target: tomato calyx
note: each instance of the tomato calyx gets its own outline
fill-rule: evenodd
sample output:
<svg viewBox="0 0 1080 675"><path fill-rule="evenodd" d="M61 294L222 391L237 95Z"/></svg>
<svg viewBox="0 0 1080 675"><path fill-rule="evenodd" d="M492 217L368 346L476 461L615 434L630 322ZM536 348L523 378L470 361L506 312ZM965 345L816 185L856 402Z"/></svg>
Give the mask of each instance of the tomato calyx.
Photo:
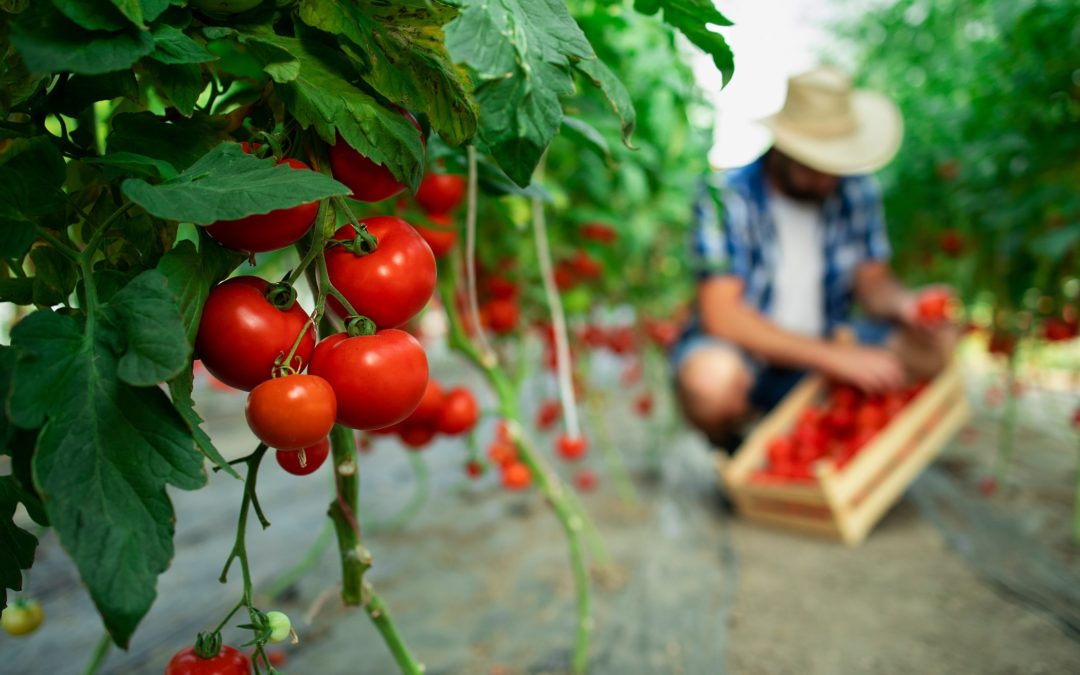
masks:
<svg viewBox="0 0 1080 675"><path fill-rule="evenodd" d="M271 305L282 311L288 311L296 303L297 295L295 288L285 280L281 282L268 284L264 296Z"/></svg>
<svg viewBox="0 0 1080 675"><path fill-rule="evenodd" d="M362 315L358 315L349 318L346 322L346 331L349 337L364 337L374 335L377 330L377 326L374 321L367 317Z"/></svg>
<svg viewBox="0 0 1080 675"><path fill-rule="evenodd" d="M331 246L340 246L358 256L366 256L376 251L379 245L378 238L374 235L370 233L364 223L359 223L352 226L356 236L351 240L343 240L331 239L327 244Z"/></svg>
<svg viewBox="0 0 1080 675"><path fill-rule="evenodd" d="M197 636L194 647L194 652L200 659L209 660L217 657L221 650L222 646L222 637L219 631L215 631L211 633L204 633L200 632Z"/></svg>

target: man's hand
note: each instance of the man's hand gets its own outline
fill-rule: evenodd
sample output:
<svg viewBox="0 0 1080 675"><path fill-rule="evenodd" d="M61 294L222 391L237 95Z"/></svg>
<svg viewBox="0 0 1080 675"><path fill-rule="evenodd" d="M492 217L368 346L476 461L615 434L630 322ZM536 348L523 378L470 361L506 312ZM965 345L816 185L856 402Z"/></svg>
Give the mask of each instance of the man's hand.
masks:
<svg viewBox="0 0 1080 675"><path fill-rule="evenodd" d="M905 385L906 377L904 369L898 357L888 349L855 345L831 344L825 353L819 369L830 377L851 384L868 393L878 393L898 389Z"/></svg>

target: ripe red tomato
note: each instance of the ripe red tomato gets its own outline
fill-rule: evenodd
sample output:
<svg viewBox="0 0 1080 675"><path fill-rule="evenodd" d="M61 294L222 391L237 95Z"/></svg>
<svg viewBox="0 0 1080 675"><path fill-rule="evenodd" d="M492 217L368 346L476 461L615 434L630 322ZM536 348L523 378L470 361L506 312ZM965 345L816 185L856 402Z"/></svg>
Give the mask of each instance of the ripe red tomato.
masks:
<svg viewBox="0 0 1080 675"><path fill-rule="evenodd" d="M441 411L435 424L437 431L450 435L457 435L467 432L475 426L479 418L479 408L474 396L468 389L459 387L450 390L446 393Z"/></svg>
<svg viewBox="0 0 1080 675"><path fill-rule="evenodd" d="M651 414L654 406L654 401L652 395L648 391L638 396L634 403L635 410L638 415L645 418Z"/></svg>
<svg viewBox="0 0 1080 675"><path fill-rule="evenodd" d="M951 316L952 302L952 294L947 289L937 288L929 288L922 291L917 298L916 315L919 321L926 323L937 323L949 320Z"/></svg>
<svg viewBox="0 0 1080 675"><path fill-rule="evenodd" d="M572 289L577 283L577 277L572 266L567 261L560 261L555 267L553 274L554 278L554 282L558 290L564 291Z"/></svg>
<svg viewBox="0 0 1080 675"><path fill-rule="evenodd" d="M219 380L235 388L249 390L271 378L276 361L285 358L301 331L306 331L296 352L297 360L291 365L298 370L309 360L315 345L315 333L303 308L295 301L288 310L277 309L264 295L270 283L256 276L239 276L222 282L210 292L204 307L195 343L196 350L206 369Z"/></svg>
<svg viewBox="0 0 1080 675"><path fill-rule="evenodd" d="M577 488L583 492L591 492L596 488L598 481L596 474L592 471L588 469L580 469L574 476L574 482Z"/></svg>
<svg viewBox="0 0 1080 675"><path fill-rule="evenodd" d="M771 439L767 445L766 451L769 463L774 466L791 462L795 454L795 445L793 439L788 436L782 436Z"/></svg>
<svg viewBox="0 0 1080 675"><path fill-rule="evenodd" d="M351 189L352 196L361 201L374 202L385 200L402 192L405 186L396 179L390 170L383 165L377 164L352 148L338 135L335 144L329 148L329 156L333 177ZM414 117L406 111L401 111L420 133L421 129Z"/></svg>
<svg viewBox="0 0 1080 675"><path fill-rule="evenodd" d="M587 442L584 436L570 437L564 434L559 436L556 441L556 446L559 456L568 461L575 461L579 460L585 456L588 447Z"/></svg>
<svg viewBox="0 0 1080 675"><path fill-rule="evenodd" d="M447 214L454 210L462 201L465 195L467 185L465 177L453 174L441 174L429 172L424 177L415 196L416 203L428 213Z"/></svg>
<svg viewBox="0 0 1080 675"><path fill-rule="evenodd" d="M964 250L965 244L963 237L955 230L950 229L941 233L940 240L940 248L945 255L952 258L956 258L960 256Z"/></svg>
<svg viewBox="0 0 1080 675"><path fill-rule="evenodd" d="M673 345L678 339L680 332L679 326L675 321L669 320L650 320L645 325L645 329L648 336L656 345L662 349L666 349Z"/></svg>
<svg viewBox="0 0 1080 675"><path fill-rule="evenodd" d="M518 322L520 311L516 301L508 300L494 299L485 304L484 308L487 326L495 333L499 335L504 335L513 331Z"/></svg>
<svg viewBox="0 0 1080 675"><path fill-rule="evenodd" d="M518 458L516 449L512 442L505 439L495 438L487 449L487 455L492 464L501 467L517 462Z"/></svg>
<svg viewBox="0 0 1080 675"><path fill-rule="evenodd" d="M441 416L446 399L446 396L438 382L432 378L428 380L427 386L421 399L416 408L402 424L411 426L420 425L433 426Z"/></svg>
<svg viewBox="0 0 1080 675"><path fill-rule="evenodd" d="M580 226L580 232L583 239L602 244L613 244L617 239L617 232L612 226L602 223L586 223Z"/></svg>
<svg viewBox="0 0 1080 675"><path fill-rule="evenodd" d="M249 253L265 252L286 247L298 241L310 230L318 212L319 204L315 201L289 208L274 210L267 213L257 214L234 220L219 221L206 228L207 233L214 239L226 247ZM287 158L278 162L277 165L286 164L295 170L311 170L308 166L299 160ZM243 144L245 152L250 152L246 144Z"/></svg>
<svg viewBox="0 0 1080 675"><path fill-rule="evenodd" d="M372 319L380 329L399 327L420 311L430 299L436 284L436 262L431 249L417 231L403 219L390 216L379 216L362 220L368 231L378 242L377 248L370 253L359 255L340 245L328 245L325 258L330 281L344 296L358 313ZM335 232L334 239L340 241L352 241L358 236L352 225L346 225ZM328 303L340 316L346 313L340 302L331 296Z"/></svg>
<svg viewBox="0 0 1080 675"><path fill-rule="evenodd" d="M855 423L858 431L878 431L887 425L889 417L887 412L882 404L876 404L872 402L868 402L857 410Z"/></svg>
<svg viewBox="0 0 1080 675"><path fill-rule="evenodd" d="M579 251L570 259L570 263L577 277L588 280L594 280L602 276L603 269L600 263L594 259L586 251Z"/></svg>
<svg viewBox="0 0 1080 675"><path fill-rule="evenodd" d="M527 465L520 462L515 461L501 466L501 478L503 486L507 489L516 491L526 488L532 481L532 475Z"/></svg>
<svg viewBox="0 0 1080 675"><path fill-rule="evenodd" d="M484 280L484 285L487 292L492 298L502 300L510 300L516 298L519 292L518 284L502 276L496 275L491 275Z"/></svg>
<svg viewBox="0 0 1080 675"><path fill-rule="evenodd" d="M628 327L623 326L611 330L607 335L607 347L616 354L621 355L631 354L634 350L635 342L633 331Z"/></svg>
<svg viewBox="0 0 1080 675"><path fill-rule="evenodd" d="M485 471L483 466L478 460L468 460L465 466L466 475L471 479L476 479L482 476Z"/></svg>
<svg viewBox="0 0 1080 675"><path fill-rule="evenodd" d="M457 239L457 234L452 217L442 214L427 214L428 220L439 228L431 227L415 226L416 230L428 244L436 258L443 258L452 251Z"/></svg>
<svg viewBox="0 0 1080 675"><path fill-rule="evenodd" d="M316 444L328 434L333 426L337 410L335 394L329 382L315 375L294 374L269 380L255 387L249 395L245 411L248 423L255 435L268 446L283 450L294 450Z"/></svg>
<svg viewBox="0 0 1080 675"><path fill-rule="evenodd" d="M1046 340L1051 342L1066 341L1076 338L1080 332L1080 324L1075 321L1071 322L1064 319L1055 318L1051 317L1044 320L1043 325L1043 335Z"/></svg>
<svg viewBox="0 0 1080 675"><path fill-rule="evenodd" d="M324 438L312 445L296 450L277 450L276 459L279 465L286 471L295 475L308 475L316 471L326 460L330 452L330 444L328 438Z"/></svg>
<svg viewBox="0 0 1080 675"><path fill-rule="evenodd" d="M561 412L561 403L557 400L546 400L541 403L536 414L535 423L538 430L543 431L549 430L557 421Z"/></svg>
<svg viewBox="0 0 1080 675"><path fill-rule="evenodd" d="M991 334L988 344L988 350L990 354L1002 355L1007 357L1012 355L1015 351L1016 345L1016 337L1009 333L999 330L995 330Z"/></svg>
<svg viewBox="0 0 1080 675"><path fill-rule="evenodd" d="M433 439L436 433L434 427L422 424L411 424L403 423L398 430L398 435L403 444L412 449L419 449L428 445Z"/></svg>
<svg viewBox="0 0 1080 675"><path fill-rule="evenodd" d="M164 675L251 675L251 664L247 656L238 650L228 645L223 645L217 655L209 659L202 659L195 652L194 647L188 647L175 654L166 666Z"/></svg>
<svg viewBox="0 0 1080 675"><path fill-rule="evenodd" d="M349 337L345 332L330 336L320 342L312 355L309 372L327 380L338 398L337 421L352 428L370 430L379 429L402 421L416 409L427 387L428 363L425 352L414 336L397 329L387 329L365 336Z"/></svg>

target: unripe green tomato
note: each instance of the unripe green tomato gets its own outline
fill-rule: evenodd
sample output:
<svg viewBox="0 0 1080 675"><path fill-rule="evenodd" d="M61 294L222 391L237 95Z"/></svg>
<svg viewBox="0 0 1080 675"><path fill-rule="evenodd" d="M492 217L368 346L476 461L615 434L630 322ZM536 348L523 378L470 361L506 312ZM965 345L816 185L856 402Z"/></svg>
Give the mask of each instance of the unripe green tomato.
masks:
<svg viewBox="0 0 1080 675"><path fill-rule="evenodd" d="M264 0L190 0L190 4L199 9L212 14L233 14L243 12L251 9L262 3Z"/></svg>
<svg viewBox="0 0 1080 675"><path fill-rule="evenodd" d="M290 636L291 628L291 622L287 615L279 611L271 611L266 613L267 623L271 629L271 633L269 639L270 643L280 643L285 641Z"/></svg>
<svg viewBox="0 0 1080 675"><path fill-rule="evenodd" d="M44 616L42 607L39 602L31 600L29 601L18 601L4 609L0 618L0 624L5 632L13 636L22 636L33 632L42 624Z"/></svg>

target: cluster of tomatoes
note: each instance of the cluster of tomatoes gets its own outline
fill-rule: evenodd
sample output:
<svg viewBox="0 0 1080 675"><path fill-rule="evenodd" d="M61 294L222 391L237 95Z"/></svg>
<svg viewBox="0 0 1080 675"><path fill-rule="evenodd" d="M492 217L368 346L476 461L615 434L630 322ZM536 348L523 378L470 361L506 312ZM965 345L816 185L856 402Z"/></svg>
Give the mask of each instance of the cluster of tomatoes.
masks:
<svg viewBox="0 0 1080 675"><path fill-rule="evenodd" d="M532 473L528 466L521 460L515 443L505 422L500 420L496 427L496 435L487 449L487 455L490 463L498 469L502 485L508 490L517 491L527 488L532 482ZM482 472L477 462L470 462L466 469L470 476L475 476Z"/></svg>
<svg viewBox="0 0 1080 675"><path fill-rule="evenodd" d="M346 322L346 330L317 340L315 327L289 283L271 283L254 275L230 278L213 289L206 301L196 339L196 350L206 370L230 387L249 391L246 414L250 428L260 440L277 451L278 462L288 471L304 475L317 469L329 452L327 436L335 422L359 430L376 430L400 423L417 408L429 387L427 355L415 337L399 328L428 304L436 284L436 262L430 246L411 224L395 216L376 216L337 229L323 252L329 281L343 299L327 296L328 307ZM226 246L249 254L281 248L300 240L312 228L318 204L305 204L233 221L215 223L208 228L209 235ZM328 149L332 174L361 201L383 201L405 190L386 168L371 161L340 140ZM310 170L298 160L281 160L297 170ZM244 146L245 151L258 151L258 146Z"/></svg>
<svg viewBox="0 0 1080 675"><path fill-rule="evenodd" d="M430 379L419 403L413 412L398 424L371 431L375 434L396 434L404 445L413 449L425 448L439 433L454 436L463 434L473 429L479 419L480 413L476 399L469 389L460 387L444 390L435 379Z"/></svg>
<svg viewBox="0 0 1080 675"><path fill-rule="evenodd" d="M477 286L479 318L482 326L496 335L506 335L512 333L517 327L520 317L520 308L518 302L520 291L518 284L509 277L514 264L513 260L505 259L498 263L494 269L490 270L478 264L477 269Z"/></svg>
<svg viewBox="0 0 1080 675"><path fill-rule="evenodd" d="M832 385L824 405L808 407L804 410L790 433L770 440L766 448L767 464L753 475L753 479L760 481L814 481L813 465L819 461L830 461L838 469L843 469L889 422L895 415L924 389L926 383L920 383L905 389L884 394L867 395L847 385Z"/></svg>

